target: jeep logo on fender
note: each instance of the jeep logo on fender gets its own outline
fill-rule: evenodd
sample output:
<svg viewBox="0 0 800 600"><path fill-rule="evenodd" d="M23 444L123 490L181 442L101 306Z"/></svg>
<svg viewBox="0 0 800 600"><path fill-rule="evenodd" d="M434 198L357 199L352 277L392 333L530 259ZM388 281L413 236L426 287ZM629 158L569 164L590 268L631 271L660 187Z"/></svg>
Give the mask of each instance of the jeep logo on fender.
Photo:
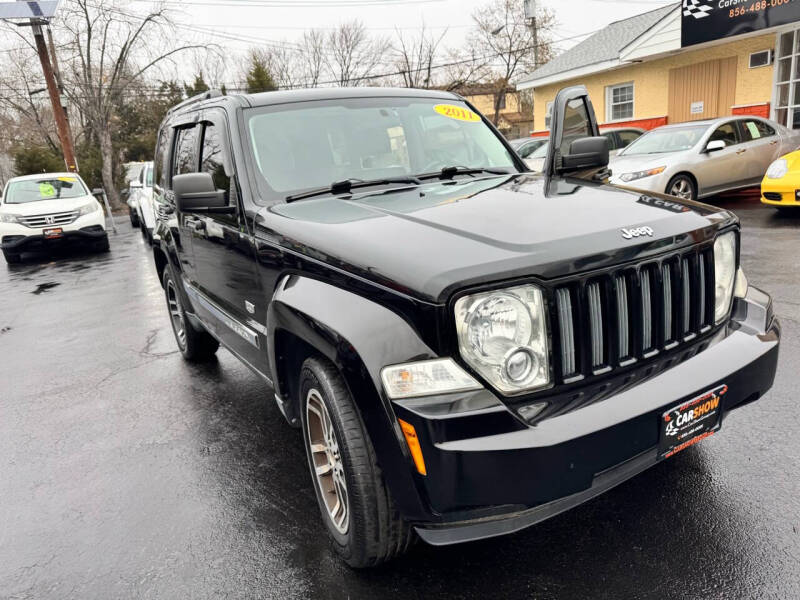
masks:
<svg viewBox="0 0 800 600"><path fill-rule="evenodd" d="M655 231L650 227L645 226L641 227L629 229L624 228L621 230L623 238L627 239L631 239L643 236L653 237Z"/></svg>

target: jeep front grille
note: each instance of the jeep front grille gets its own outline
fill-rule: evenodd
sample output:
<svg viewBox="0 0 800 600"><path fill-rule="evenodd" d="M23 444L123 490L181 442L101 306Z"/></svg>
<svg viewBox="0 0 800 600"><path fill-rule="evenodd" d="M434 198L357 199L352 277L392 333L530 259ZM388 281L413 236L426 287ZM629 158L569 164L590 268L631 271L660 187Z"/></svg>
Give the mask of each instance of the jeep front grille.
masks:
<svg viewBox="0 0 800 600"><path fill-rule="evenodd" d="M25 216L20 216L17 221L28 227L35 228L44 228L52 226L61 226L70 224L76 220L79 215L79 211L73 211L56 213L39 215Z"/></svg>
<svg viewBox="0 0 800 600"><path fill-rule="evenodd" d="M554 290L555 312L556 374L561 383L569 383L631 365L686 344L713 328L714 277L712 248L707 246L687 253L675 254L560 285Z"/></svg>

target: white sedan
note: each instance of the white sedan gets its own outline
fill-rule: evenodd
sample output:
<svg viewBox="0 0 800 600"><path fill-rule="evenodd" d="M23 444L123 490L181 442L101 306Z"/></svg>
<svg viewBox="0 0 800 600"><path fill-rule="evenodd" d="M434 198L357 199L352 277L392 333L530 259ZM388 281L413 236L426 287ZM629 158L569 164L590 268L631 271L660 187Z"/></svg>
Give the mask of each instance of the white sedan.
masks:
<svg viewBox="0 0 800 600"><path fill-rule="evenodd" d="M83 180L75 173L48 173L11 178L6 185L0 203L0 246L8 264L19 263L23 252L39 248L51 249L73 242L87 243L100 251L107 251L109 247L105 218L102 207L90 192Z"/></svg>
<svg viewBox="0 0 800 600"><path fill-rule="evenodd" d="M780 156L800 147L800 133L760 117L725 117L712 120L697 121L665 126L647 132L614 157L609 164L612 174L609 183L641 190L666 194L692 200L731 190L758 185L772 162Z"/></svg>

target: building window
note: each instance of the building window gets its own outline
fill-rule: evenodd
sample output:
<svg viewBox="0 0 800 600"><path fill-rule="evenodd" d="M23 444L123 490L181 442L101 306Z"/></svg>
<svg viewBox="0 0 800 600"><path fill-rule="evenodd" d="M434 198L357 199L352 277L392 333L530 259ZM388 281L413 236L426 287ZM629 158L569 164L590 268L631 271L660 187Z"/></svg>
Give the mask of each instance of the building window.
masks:
<svg viewBox="0 0 800 600"><path fill-rule="evenodd" d="M553 107L553 103L554 102L550 101L546 103L545 125L545 129L550 129L551 125L551 120Z"/></svg>
<svg viewBox="0 0 800 600"><path fill-rule="evenodd" d="M765 66L772 64L772 50L766 50L758 52L752 53L749 56L749 68L753 69Z"/></svg>
<svg viewBox="0 0 800 600"><path fill-rule="evenodd" d="M778 35L777 52L777 59L775 63L775 83L773 109L773 119L782 125L795 129L800 128L800 31L790 31Z"/></svg>
<svg viewBox="0 0 800 600"><path fill-rule="evenodd" d="M628 120L633 118L634 110L634 84L631 82L627 83L606 87L606 122L614 121Z"/></svg>

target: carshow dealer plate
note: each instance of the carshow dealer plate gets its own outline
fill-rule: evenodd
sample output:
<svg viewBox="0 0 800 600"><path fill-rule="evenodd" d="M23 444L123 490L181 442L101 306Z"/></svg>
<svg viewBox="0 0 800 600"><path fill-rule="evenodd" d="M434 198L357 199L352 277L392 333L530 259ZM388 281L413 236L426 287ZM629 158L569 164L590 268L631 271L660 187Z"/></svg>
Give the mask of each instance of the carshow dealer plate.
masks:
<svg viewBox="0 0 800 600"><path fill-rule="evenodd" d="M728 386L723 384L662 414L659 450L659 458L667 458L711 435L720 428L720 404L721 398L728 390Z"/></svg>

